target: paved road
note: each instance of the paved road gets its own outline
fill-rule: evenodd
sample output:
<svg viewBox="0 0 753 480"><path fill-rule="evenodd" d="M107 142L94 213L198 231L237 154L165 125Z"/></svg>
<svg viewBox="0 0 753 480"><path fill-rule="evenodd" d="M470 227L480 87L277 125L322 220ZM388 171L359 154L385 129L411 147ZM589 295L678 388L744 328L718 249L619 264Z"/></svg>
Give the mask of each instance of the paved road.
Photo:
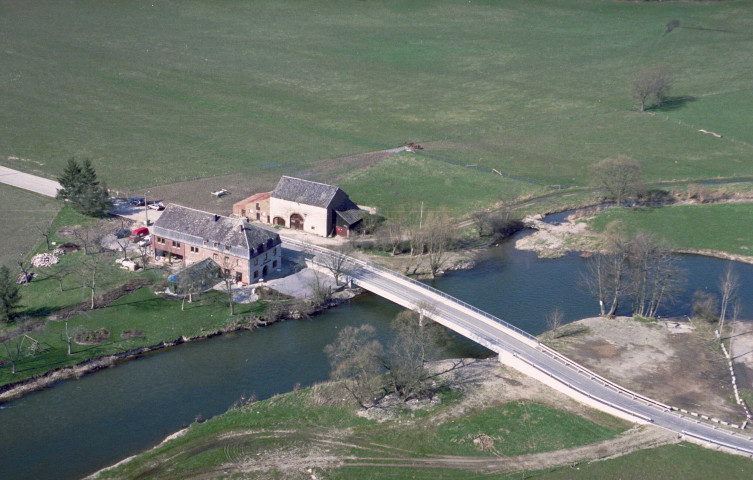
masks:
<svg viewBox="0 0 753 480"><path fill-rule="evenodd" d="M61 188L58 182L41 177L21 172L0 165L0 183L4 183L15 187L31 191L49 197L55 197L58 190Z"/></svg>
<svg viewBox="0 0 753 480"><path fill-rule="evenodd" d="M704 422L695 417L673 410L668 406L630 391L602 378L545 346L529 334L455 298L399 274L352 259L354 266L349 273L356 284L400 305L411 308L424 304L432 305L437 311L432 317L440 323L500 354L501 359L524 372L550 384L579 401L590 404L640 423L650 423L675 432L688 440L708 446L722 447L728 450L753 457L753 439L744 431L723 429L720 425ZM305 246L307 250L323 256L335 254L319 247ZM296 249L303 246L297 241L283 237L283 246Z"/></svg>

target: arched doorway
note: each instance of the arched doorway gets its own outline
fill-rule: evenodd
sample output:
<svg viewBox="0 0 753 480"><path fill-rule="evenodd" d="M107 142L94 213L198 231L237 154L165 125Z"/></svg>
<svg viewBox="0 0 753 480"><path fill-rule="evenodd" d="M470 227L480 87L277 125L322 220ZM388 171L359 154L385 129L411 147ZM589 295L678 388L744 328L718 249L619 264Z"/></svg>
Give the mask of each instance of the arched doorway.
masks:
<svg viewBox="0 0 753 480"><path fill-rule="evenodd" d="M286 224L285 219L281 217L274 217L273 222L274 225L285 226Z"/></svg>
<svg viewBox="0 0 753 480"><path fill-rule="evenodd" d="M263 268L262 272L262 276L265 277L268 275L268 267L266 264Z"/></svg>
<svg viewBox="0 0 753 480"><path fill-rule="evenodd" d="M304 228L304 221L303 217L299 214L295 213L297 214L292 214L290 218L290 228L298 230L303 230Z"/></svg>

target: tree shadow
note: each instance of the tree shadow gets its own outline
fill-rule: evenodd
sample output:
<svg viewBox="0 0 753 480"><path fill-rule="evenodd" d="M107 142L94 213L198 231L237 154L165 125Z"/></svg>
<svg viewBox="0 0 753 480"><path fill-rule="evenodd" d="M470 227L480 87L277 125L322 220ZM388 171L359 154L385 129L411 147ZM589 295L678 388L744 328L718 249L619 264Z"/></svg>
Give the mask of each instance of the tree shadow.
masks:
<svg viewBox="0 0 753 480"><path fill-rule="evenodd" d="M697 100L697 98L689 95L684 95L686 96L668 97L664 100L660 106L655 106L645 109L649 110L661 112L670 112L678 110L682 108L687 104L691 103Z"/></svg>

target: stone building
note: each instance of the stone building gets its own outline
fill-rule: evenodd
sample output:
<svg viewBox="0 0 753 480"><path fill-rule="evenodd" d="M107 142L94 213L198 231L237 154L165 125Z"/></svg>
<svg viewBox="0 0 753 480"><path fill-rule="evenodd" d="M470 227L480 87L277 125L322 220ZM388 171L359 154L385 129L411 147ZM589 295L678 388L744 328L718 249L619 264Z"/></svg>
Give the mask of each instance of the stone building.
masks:
<svg viewBox="0 0 753 480"><path fill-rule="evenodd" d="M220 266L225 274L242 283L252 283L269 275L274 271L281 267L281 241L278 234L251 224L244 218L233 218L214 214L173 204L168 204L161 216L152 227L152 235L153 249L155 257L170 257L171 259L182 260L188 265L206 259L211 259Z"/></svg>
<svg viewBox="0 0 753 480"><path fill-rule="evenodd" d="M269 217L273 224L303 231L325 237L330 235L349 236L353 230L362 220L362 211L351 201L346 193L338 187L291 177L283 176L278 183L275 189L271 192L269 202Z"/></svg>

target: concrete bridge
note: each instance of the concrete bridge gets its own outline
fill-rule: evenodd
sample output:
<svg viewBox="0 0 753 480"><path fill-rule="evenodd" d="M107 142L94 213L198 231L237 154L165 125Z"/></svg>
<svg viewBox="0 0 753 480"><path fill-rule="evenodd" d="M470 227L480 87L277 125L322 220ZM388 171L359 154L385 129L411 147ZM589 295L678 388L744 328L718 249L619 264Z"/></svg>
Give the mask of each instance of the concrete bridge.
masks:
<svg viewBox="0 0 753 480"><path fill-rule="evenodd" d="M382 297L409 309L424 309L430 304L430 316L433 320L497 353L501 362L536 379L584 404L635 423L655 425L675 432L684 439L704 446L753 457L753 439L745 430L714 419L704 419L696 415L664 404L622 387L600 376L542 344L530 334L492 315L434 288L384 268L282 235L283 247L304 253L316 264L326 268L342 262L346 265L343 269L349 281Z"/></svg>

